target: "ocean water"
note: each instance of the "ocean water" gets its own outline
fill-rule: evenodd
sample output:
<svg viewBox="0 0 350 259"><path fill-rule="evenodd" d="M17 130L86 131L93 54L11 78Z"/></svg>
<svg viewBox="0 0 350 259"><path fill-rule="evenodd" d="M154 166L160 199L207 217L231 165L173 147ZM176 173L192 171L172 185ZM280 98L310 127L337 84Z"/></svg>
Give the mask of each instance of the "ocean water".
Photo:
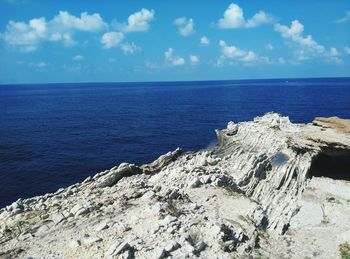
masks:
<svg viewBox="0 0 350 259"><path fill-rule="evenodd" d="M7 205L21 197L25 198L54 191L82 180L86 177L124 162L140 164L154 160L160 155L177 147L187 150L196 150L216 144L214 129L226 127L227 122L231 120L236 122L250 120L267 112L274 111L290 117L292 122L309 122L316 116L336 116L350 118L350 78L300 79L264 80L184 82L59 84L19 85L0 85L0 207Z"/></svg>

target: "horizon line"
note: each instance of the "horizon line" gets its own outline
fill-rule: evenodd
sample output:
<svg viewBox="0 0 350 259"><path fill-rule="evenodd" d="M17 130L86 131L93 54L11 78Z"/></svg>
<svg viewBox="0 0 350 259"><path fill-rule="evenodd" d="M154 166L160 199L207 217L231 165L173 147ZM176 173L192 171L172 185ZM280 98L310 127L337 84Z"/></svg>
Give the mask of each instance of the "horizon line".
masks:
<svg viewBox="0 0 350 259"><path fill-rule="evenodd" d="M47 85L70 84L126 84L149 83L175 83L198 82L213 82L236 81L245 81L268 80L286 80L309 79L345 79L349 78L350 80L350 76L338 76L340 77L334 76L336 77L290 77L282 78L284 77L278 78L258 78L250 79L246 78L238 79L220 79L198 80L169 80L141 81L92 81L70 82L54 82L22 83L0 83L0 86L19 85Z"/></svg>

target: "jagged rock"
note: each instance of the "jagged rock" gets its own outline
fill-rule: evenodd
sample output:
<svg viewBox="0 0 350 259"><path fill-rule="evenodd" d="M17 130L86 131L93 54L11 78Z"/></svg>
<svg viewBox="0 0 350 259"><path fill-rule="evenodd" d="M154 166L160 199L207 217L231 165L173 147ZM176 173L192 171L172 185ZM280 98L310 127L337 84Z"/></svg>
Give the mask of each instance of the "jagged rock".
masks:
<svg viewBox="0 0 350 259"><path fill-rule="evenodd" d="M106 229L110 227L109 226L106 222L103 222L99 223L99 224L95 226L95 231L96 231L98 232Z"/></svg>
<svg viewBox="0 0 350 259"><path fill-rule="evenodd" d="M153 256L151 257L157 259L162 259L166 257L167 253L167 251L165 249L161 248L157 248L155 251Z"/></svg>
<svg viewBox="0 0 350 259"><path fill-rule="evenodd" d="M196 177L190 181L188 185L190 188L195 188L199 187L201 183L199 179Z"/></svg>
<svg viewBox="0 0 350 259"><path fill-rule="evenodd" d="M110 172L103 176L103 179L99 180L98 184L97 182L97 187L102 188L106 187L110 187L114 185L120 180L124 177L128 177L134 175L142 173L142 169L139 167L132 164L129 164L123 163L115 170L111 170Z"/></svg>
<svg viewBox="0 0 350 259"><path fill-rule="evenodd" d="M176 241L172 241L166 245L164 249L167 252L171 252L179 248L180 247L181 247L179 243Z"/></svg>
<svg viewBox="0 0 350 259"><path fill-rule="evenodd" d="M106 255L106 257L108 257L120 254L131 247L130 246L127 242L118 242L114 244L107 250Z"/></svg>
<svg viewBox="0 0 350 259"><path fill-rule="evenodd" d="M338 253L339 245L350 240L350 193L349 176L350 146L349 121L336 118L318 118L311 124L293 124L287 118L274 113L269 113L250 122L228 123L227 129L217 130L218 146L196 152L183 153L180 149L167 153L151 163L139 166L125 163L87 178L83 183L79 183L53 193L18 201L0 210L0 252L0 257L7 256L26 258L30 257L59 258L156 258L172 257L177 258L315 258L331 258ZM338 178L331 179L334 172L329 164L316 165L325 158L337 161L331 165L343 172ZM20 255L14 251L21 251Z"/></svg>
<svg viewBox="0 0 350 259"><path fill-rule="evenodd" d="M59 224L60 223L65 220L66 220L66 217L61 213L57 213L59 214L54 215L52 219L55 225Z"/></svg>
<svg viewBox="0 0 350 259"><path fill-rule="evenodd" d="M142 166L142 169L147 173L153 173L158 171L163 168L171 162L176 160L182 153L182 149L178 148L176 150L172 152L168 152L168 153L161 156L158 159L151 163L146 165Z"/></svg>
<svg viewBox="0 0 350 259"><path fill-rule="evenodd" d="M95 236L88 236L90 237L86 237L81 241L86 245L90 245L95 243L103 241L102 240L102 238Z"/></svg>

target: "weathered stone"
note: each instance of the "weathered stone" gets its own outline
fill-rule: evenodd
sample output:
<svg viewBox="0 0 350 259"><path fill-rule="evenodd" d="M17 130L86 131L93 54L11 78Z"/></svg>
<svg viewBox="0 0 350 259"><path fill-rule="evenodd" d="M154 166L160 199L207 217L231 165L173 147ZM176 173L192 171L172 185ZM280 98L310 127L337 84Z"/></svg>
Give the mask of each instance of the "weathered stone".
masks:
<svg viewBox="0 0 350 259"><path fill-rule="evenodd" d="M346 121L335 121L310 124L292 124L287 117L270 113L251 122L230 123L225 130L218 131L219 146L183 155L179 151L170 152L152 163L140 167L124 163L98 174L86 181L58 191L54 193L18 201L0 210L0 256L11 258L34 257L55 258L64 256L83 258L196 258L247 258L332 258L338 254L338 245L349 241L350 188L348 182L331 178L339 168L347 172L350 153L350 136L346 131ZM323 156L341 158L332 165L336 171L326 163L322 169L315 166ZM325 177L315 177L318 170L325 171ZM16 253L22 246L25 250L22 254ZM188 188L194 180L196 188ZM288 233L283 237L273 236ZM350 180L345 173L344 179Z"/></svg>
<svg viewBox="0 0 350 259"><path fill-rule="evenodd" d="M52 219L55 225L56 225L64 221L65 219L66 221L66 217L61 213L57 213L59 214L54 215Z"/></svg>
<svg viewBox="0 0 350 259"><path fill-rule="evenodd" d="M200 181L196 176L194 179L192 179L188 185L188 187L192 188L196 188L200 186L201 182Z"/></svg>
<svg viewBox="0 0 350 259"><path fill-rule="evenodd" d="M110 246L111 247L107 250L106 255L107 256L111 256L120 254L131 247L130 246L127 242L117 242Z"/></svg>
<svg viewBox="0 0 350 259"><path fill-rule="evenodd" d="M99 232L100 231L107 229L109 226L106 222L103 222L99 223L99 224L95 226L95 231Z"/></svg>
<svg viewBox="0 0 350 259"><path fill-rule="evenodd" d="M166 252L171 252L179 248L180 246L180 244L176 241L172 241L166 245L164 249L165 249Z"/></svg>
<svg viewBox="0 0 350 259"><path fill-rule="evenodd" d="M95 243L103 241L102 240L102 238L95 236L88 236L90 237L86 237L82 240L85 245L90 245Z"/></svg>

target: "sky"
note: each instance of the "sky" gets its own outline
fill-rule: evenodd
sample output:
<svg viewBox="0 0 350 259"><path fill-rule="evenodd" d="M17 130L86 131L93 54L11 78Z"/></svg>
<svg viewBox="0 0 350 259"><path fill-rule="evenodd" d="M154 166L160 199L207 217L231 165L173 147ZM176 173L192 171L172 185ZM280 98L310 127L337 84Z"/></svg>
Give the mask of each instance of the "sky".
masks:
<svg viewBox="0 0 350 259"><path fill-rule="evenodd" d="M118 1L112 0L0 0L0 84L29 83L101 82L174 81L280 78L332 77L350 77L350 0L302 0L286 1L274 0L266 1L256 0L246 1L204 0L200 1L166 0L159 1L151 0Z"/></svg>

